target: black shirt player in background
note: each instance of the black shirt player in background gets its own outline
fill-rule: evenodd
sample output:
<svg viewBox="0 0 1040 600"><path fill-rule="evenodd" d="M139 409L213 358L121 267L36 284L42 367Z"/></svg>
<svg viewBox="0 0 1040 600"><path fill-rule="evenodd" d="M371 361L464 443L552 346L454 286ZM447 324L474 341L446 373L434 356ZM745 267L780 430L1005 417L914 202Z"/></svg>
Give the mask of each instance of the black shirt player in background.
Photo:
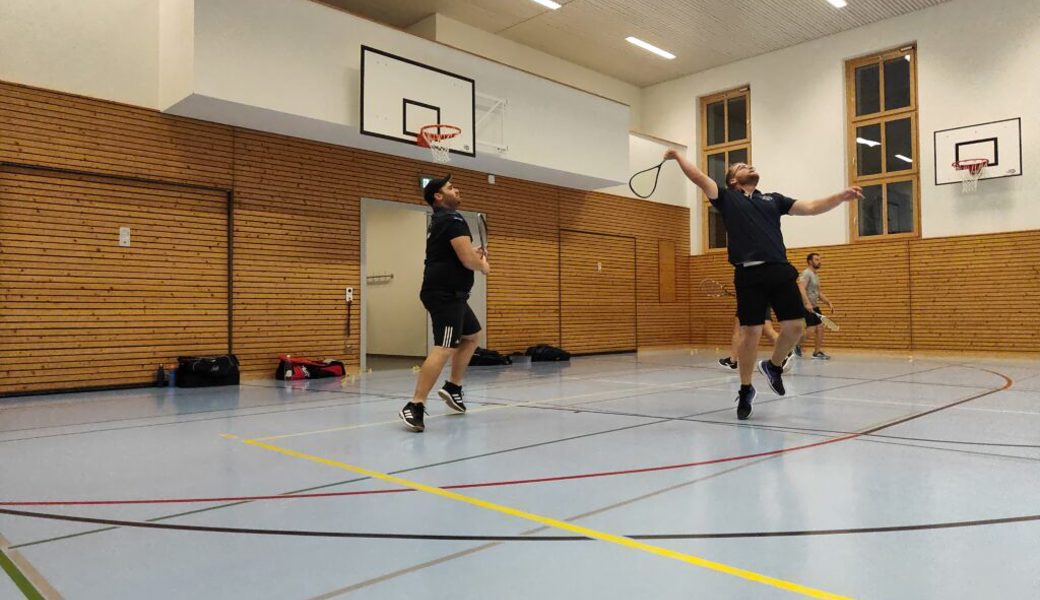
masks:
<svg viewBox="0 0 1040 600"><path fill-rule="evenodd" d="M727 233L728 260L735 268L734 283L737 299L737 310L742 332L737 362L739 368L741 385L737 398L737 415L742 421L750 416L756 392L751 384L759 340L762 332L765 312L771 305L780 323L781 331L770 359L756 362L758 369L763 373L774 392L781 396L785 394L781 366L784 359L800 339L805 329L805 311L797 281L798 271L788 262L779 219L784 215L816 215L829 211L844 202L863 197L861 187L850 187L834 195L813 201L796 200L777 193L763 193L757 189L759 174L753 167L744 163L735 163L728 168L724 182L715 182L674 149L668 149L663 158L676 160L686 176L703 191L711 203L722 216Z"/></svg>
<svg viewBox="0 0 1040 600"><path fill-rule="evenodd" d="M420 368L412 401L402 408L399 415L409 429L416 432L424 431L425 401L448 360L452 361L451 374L437 393L452 411L463 415L466 410L463 400L462 383L467 366L478 344L481 325L467 302L473 283L475 270L487 275L490 269L484 249L474 247L470 230L463 216L457 212L461 193L450 181L451 175L432 180L424 187L424 199L434 210L427 234L425 267L420 299L431 317L435 345Z"/></svg>

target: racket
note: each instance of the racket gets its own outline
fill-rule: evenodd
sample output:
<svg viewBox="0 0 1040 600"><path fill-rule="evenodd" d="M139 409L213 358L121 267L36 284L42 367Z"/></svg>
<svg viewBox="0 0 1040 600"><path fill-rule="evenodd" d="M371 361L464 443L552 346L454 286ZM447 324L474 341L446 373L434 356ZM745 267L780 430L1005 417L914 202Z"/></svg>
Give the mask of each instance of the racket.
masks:
<svg viewBox="0 0 1040 600"><path fill-rule="evenodd" d="M640 198L646 199L650 197L656 189L661 168L666 161L663 161L654 166L634 174L629 181L629 187L633 194Z"/></svg>
<svg viewBox="0 0 1040 600"><path fill-rule="evenodd" d="M483 213L478 213L478 232L480 247L483 251L484 256L487 257L487 242L488 232L486 215Z"/></svg>
<svg viewBox="0 0 1040 600"><path fill-rule="evenodd" d="M834 321L830 318L818 312L813 313L817 316L825 328L831 331L839 331L840 329L839 325Z"/></svg>
<svg viewBox="0 0 1040 600"><path fill-rule="evenodd" d="M712 279L704 279L699 284L702 292L709 297L715 297L734 296L734 293L717 281Z"/></svg>

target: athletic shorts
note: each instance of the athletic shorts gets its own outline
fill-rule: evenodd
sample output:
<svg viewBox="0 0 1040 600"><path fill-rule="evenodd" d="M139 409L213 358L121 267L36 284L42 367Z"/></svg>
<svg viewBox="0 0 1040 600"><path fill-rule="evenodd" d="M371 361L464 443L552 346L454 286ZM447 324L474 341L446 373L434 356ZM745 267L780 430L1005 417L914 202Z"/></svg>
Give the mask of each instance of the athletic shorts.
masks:
<svg viewBox="0 0 1040 600"><path fill-rule="evenodd" d="M420 299L431 317L435 345L448 348L458 348L462 336L468 336L481 332L481 325L467 302L469 294L464 292L424 291L420 295Z"/></svg>
<svg viewBox="0 0 1040 600"><path fill-rule="evenodd" d="M771 309L767 306L764 316L764 320L763 323L767 321L771 321ZM735 314L735 316L739 318L739 314Z"/></svg>
<svg viewBox="0 0 1040 600"><path fill-rule="evenodd" d="M780 322L805 318L805 309L797 282L798 272L790 263L771 263L752 267L736 267L734 277L734 286L737 298L737 316L742 326L752 326L764 324L764 316L771 306Z"/></svg>
<svg viewBox="0 0 1040 600"><path fill-rule="evenodd" d="M807 327L811 327L819 325L822 323L820 319L816 313L820 313L820 309L818 306L814 306L812 311L805 311L805 318Z"/></svg>

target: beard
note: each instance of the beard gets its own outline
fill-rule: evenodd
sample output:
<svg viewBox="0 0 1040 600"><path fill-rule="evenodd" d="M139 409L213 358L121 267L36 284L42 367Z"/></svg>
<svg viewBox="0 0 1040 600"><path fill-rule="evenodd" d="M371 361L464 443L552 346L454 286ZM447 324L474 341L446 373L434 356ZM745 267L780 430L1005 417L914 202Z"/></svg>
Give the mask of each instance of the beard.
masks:
<svg viewBox="0 0 1040 600"><path fill-rule="evenodd" d="M757 186L760 178L759 174L756 172L748 172L737 178L737 183L743 186L746 185Z"/></svg>

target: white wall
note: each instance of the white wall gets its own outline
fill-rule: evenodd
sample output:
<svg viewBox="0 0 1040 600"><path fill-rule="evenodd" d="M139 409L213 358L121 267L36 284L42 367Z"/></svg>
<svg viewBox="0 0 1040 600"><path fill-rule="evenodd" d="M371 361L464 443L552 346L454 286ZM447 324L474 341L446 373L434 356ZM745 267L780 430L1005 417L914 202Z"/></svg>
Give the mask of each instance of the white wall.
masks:
<svg viewBox="0 0 1040 600"><path fill-rule="evenodd" d="M666 150L672 147L684 153L687 147L662 140L655 139L642 134L632 133L629 137L629 158L628 177L660 163ZM678 206L689 207L688 180L673 161L663 166L658 176L657 186L649 201ZM627 184L607 187L597 191L638 199Z"/></svg>
<svg viewBox="0 0 1040 600"><path fill-rule="evenodd" d="M366 318L366 353L405 356L425 356L427 348L427 315L418 296L422 283L427 221L426 212L388 203L366 201L364 206L365 232L365 270L368 277L384 274L393 274L393 279L367 282L365 288Z"/></svg>
<svg viewBox="0 0 1040 600"><path fill-rule="evenodd" d="M642 92L640 88L486 31L465 24L440 14L434 14L409 28L411 32L437 41L570 86L626 104L630 107L630 129L639 129L640 108Z"/></svg>
<svg viewBox="0 0 1040 600"><path fill-rule="evenodd" d="M1040 183L1040 121L1035 117L1040 100L1040 71L1035 62L1040 53L1040 0L954 0L938 6L644 89L642 124L645 132L689 145L691 157L697 158L697 97L748 84L751 88L752 156L762 175L762 189L780 191L798 198L815 198L833 193L847 186L844 60L916 41L918 49L918 82L922 236L934 237L1040 228L1040 206L1027 190ZM934 130L1021 116L1023 120L1023 176L981 182L975 195L962 195L958 185L934 186L933 137ZM844 243L848 242L847 210L844 206L823 216L784 218L784 236L790 247ZM695 253L701 250L699 209L691 212L691 247Z"/></svg>
<svg viewBox="0 0 1040 600"><path fill-rule="evenodd" d="M1 0L0 5L0 79L34 86L152 108L157 108L159 0Z"/></svg>

